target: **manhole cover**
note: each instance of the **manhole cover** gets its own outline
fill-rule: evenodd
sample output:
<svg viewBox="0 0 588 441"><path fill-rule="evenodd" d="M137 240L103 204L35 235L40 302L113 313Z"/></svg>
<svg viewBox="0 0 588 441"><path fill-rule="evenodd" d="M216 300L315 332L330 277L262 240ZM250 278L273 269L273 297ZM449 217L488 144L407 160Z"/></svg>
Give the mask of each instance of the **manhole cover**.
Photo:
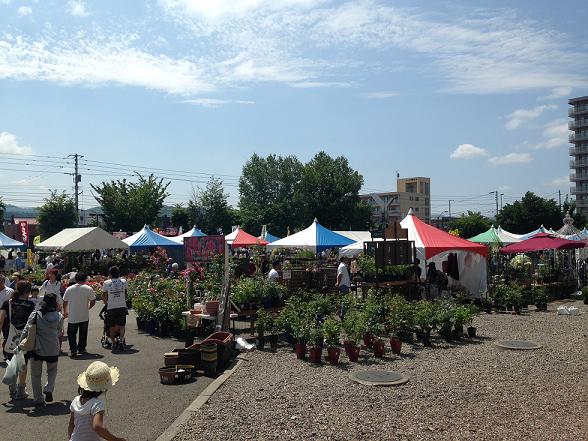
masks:
<svg viewBox="0 0 588 441"><path fill-rule="evenodd" d="M543 348L541 344L535 342L522 340L504 340L495 343L495 345L503 349L518 350L531 350Z"/></svg>
<svg viewBox="0 0 588 441"><path fill-rule="evenodd" d="M367 371L361 371L349 374L350 379L360 384L372 386L392 386L405 384L410 379L396 372L379 370L369 370Z"/></svg>

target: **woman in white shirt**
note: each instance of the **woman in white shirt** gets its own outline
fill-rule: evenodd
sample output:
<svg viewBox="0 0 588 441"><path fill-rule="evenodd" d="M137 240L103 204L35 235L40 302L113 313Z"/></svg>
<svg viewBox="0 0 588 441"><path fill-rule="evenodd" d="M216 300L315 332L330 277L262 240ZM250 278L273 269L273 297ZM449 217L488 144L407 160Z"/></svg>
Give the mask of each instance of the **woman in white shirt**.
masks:
<svg viewBox="0 0 588 441"><path fill-rule="evenodd" d="M56 295L57 303L57 311L61 313L63 306L63 300L61 292L62 287L61 283L57 278L59 274L59 270L54 268L48 272L49 279L45 280L39 289L39 301L42 301L45 294L52 293ZM64 322L63 317L59 325L59 330L60 352L64 336Z"/></svg>

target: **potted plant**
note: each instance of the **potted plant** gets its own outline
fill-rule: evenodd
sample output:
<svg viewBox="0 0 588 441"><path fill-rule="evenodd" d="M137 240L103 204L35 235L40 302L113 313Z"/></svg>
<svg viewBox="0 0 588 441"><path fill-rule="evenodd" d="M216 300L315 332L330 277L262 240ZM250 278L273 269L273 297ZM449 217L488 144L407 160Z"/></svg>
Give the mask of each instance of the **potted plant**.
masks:
<svg viewBox="0 0 588 441"><path fill-rule="evenodd" d="M293 321L292 326L292 330L295 343L295 349L296 355L298 359L304 359L306 355L307 343L309 336L309 327L307 321L302 317L296 317Z"/></svg>
<svg viewBox="0 0 588 441"><path fill-rule="evenodd" d="M446 340L444 341L451 342L453 339L453 335L452 331L453 323L452 324L453 317L453 313L452 309L445 306L439 307L436 317L436 322L439 328L438 328L440 336Z"/></svg>
<svg viewBox="0 0 588 441"><path fill-rule="evenodd" d="M472 305L468 305L468 313L469 313L466 318L466 322L468 326L467 331L468 337L472 338L476 338L476 334L477 328L473 326L473 321L478 313L479 312L476 306Z"/></svg>
<svg viewBox="0 0 588 441"><path fill-rule="evenodd" d="M535 305L538 311L547 311L547 305L549 298L548 294L545 288L543 287L535 287L534 289L534 293Z"/></svg>
<svg viewBox="0 0 588 441"><path fill-rule="evenodd" d="M276 352L278 345L278 340L280 329L280 325L277 319L277 317L272 314L268 314L269 318L267 326L267 330L270 334L269 333L268 339L270 344L270 348L272 352Z"/></svg>
<svg viewBox="0 0 588 441"><path fill-rule="evenodd" d="M309 350L309 360L314 363L321 364L323 345L323 338L322 327L320 323L314 320L310 327L310 338L311 346Z"/></svg>
<svg viewBox="0 0 588 441"><path fill-rule="evenodd" d="M263 350L265 345L265 332L269 329L271 318L269 314L262 308L259 308L257 313L256 328L257 333L256 342L256 346L258 350Z"/></svg>
<svg viewBox="0 0 588 441"><path fill-rule="evenodd" d="M511 305L513 310L513 314L520 314L522 299L522 292L520 287L516 285L511 285L507 295L507 305Z"/></svg>
<svg viewBox="0 0 588 441"><path fill-rule="evenodd" d="M435 322L435 310L434 306L431 302L427 301L419 301L416 305L414 315L415 322L419 329L420 330L419 335L420 339L424 346L431 346L430 334Z"/></svg>
<svg viewBox="0 0 588 441"><path fill-rule="evenodd" d="M339 361L340 351L340 337L341 325L339 321L332 317L327 317L323 324L322 330L325 337L326 342L327 346L327 358L328 362L332 365L336 365Z"/></svg>
<svg viewBox="0 0 588 441"><path fill-rule="evenodd" d="M378 330L374 332L375 337L372 344L372 348L374 352L374 356L377 358L383 358L385 351L385 344L384 340L381 336L384 334L385 328L383 324L378 324Z"/></svg>
<svg viewBox="0 0 588 441"><path fill-rule="evenodd" d="M354 310L349 312L343 317L342 325L346 339L344 342L344 347L347 355L350 361L355 362L358 360L360 350L359 343L362 336L364 334L365 326L362 316L359 312Z"/></svg>
<svg viewBox="0 0 588 441"><path fill-rule="evenodd" d="M386 329L390 337L390 343L393 353L397 355L401 353L402 340L407 342L412 340L412 332L411 328L414 322L412 307L403 297L395 296L388 300L386 324Z"/></svg>
<svg viewBox="0 0 588 441"><path fill-rule="evenodd" d="M470 318L470 310L468 306L458 306L453 309L454 330L453 328L453 338L457 340L461 339L464 333L464 325Z"/></svg>

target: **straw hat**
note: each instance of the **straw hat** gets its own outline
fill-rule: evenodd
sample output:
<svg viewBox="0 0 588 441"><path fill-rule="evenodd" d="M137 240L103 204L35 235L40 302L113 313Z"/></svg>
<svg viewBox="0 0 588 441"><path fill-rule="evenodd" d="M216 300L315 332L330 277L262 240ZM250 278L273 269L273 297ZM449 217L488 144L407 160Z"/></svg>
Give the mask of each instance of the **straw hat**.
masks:
<svg viewBox="0 0 588 441"><path fill-rule="evenodd" d="M78 376L77 381L78 385L84 390L96 392L103 392L107 390L110 385L115 385L119 379L119 370L115 367L109 367L107 364L97 361L90 364L86 370Z"/></svg>

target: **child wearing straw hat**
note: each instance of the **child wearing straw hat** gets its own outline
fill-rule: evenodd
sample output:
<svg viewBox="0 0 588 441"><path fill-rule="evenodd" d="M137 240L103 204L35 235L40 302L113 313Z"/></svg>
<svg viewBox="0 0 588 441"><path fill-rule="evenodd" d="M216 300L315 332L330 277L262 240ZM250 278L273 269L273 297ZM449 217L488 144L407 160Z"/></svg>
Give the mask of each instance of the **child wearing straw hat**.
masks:
<svg viewBox="0 0 588 441"><path fill-rule="evenodd" d="M111 385L115 385L119 378L119 370L115 367L110 367L99 360L90 364L86 370L78 376L77 382L79 386L78 395L72 402L70 408L71 412L68 430L69 441L126 441L122 438L116 437L105 427L104 422L105 405L104 394Z"/></svg>

